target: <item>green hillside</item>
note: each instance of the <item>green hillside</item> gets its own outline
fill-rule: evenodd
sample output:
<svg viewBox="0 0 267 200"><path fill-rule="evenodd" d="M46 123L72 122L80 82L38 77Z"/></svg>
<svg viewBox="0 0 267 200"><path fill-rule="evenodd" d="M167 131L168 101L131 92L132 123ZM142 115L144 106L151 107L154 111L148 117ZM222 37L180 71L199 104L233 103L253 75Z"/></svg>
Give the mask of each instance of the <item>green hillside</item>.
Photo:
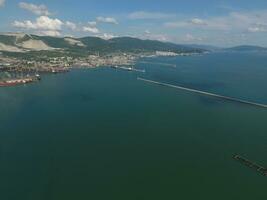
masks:
<svg viewBox="0 0 267 200"><path fill-rule="evenodd" d="M67 52L80 53L98 52L104 54L118 52L130 52L139 53L144 52L167 51L171 51L176 53L191 52L197 52L201 53L205 50L198 48L194 48L183 45L179 45L171 43L167 43L158 41L146 40L136 39L138 38L124 37L114 38L109 40L105 40L97 37L70 38L69 39L80 42L81 45L75 45L70 42L66 41L66 38L53 37L49 36L45 36L29 35L25 34L25 36L16 38L16 36L0 35L0 43L7 45L15 46L22 49L18 44L19 44L25 41L32 40L38 40L44 42L48 46L56 49L61 51L63 50Z"/></svg>
<svg viewBox="0 0 267 200"><path fill-rule="evenodd" d="M262 47L258 46L246 45L241 45L243 46L238 46L230 48L225 49L225 50L232 51L267 51L267 48Z"/></svg>

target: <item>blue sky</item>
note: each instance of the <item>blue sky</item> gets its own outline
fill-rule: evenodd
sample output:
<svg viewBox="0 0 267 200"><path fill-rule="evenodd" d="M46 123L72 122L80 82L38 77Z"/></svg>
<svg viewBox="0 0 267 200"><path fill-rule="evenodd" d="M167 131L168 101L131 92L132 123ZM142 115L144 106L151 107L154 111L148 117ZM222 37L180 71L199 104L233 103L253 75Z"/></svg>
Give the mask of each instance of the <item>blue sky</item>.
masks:
<svg viewBox="0 0 267 200"><path fill-rule="evenodd" d="M49 35L61 37L66 36L80 37L85 36L98 36L106 39L118 36L127 36L138 37L144 39L153 39L178 43L186 43L205 44L221 46L230 46L247 44L267 46L267 0L261 0L185 0L99 0L89 0L85 1L77 0L27 0L23 1L17 0L0 0L0 32L7 32L12 31L30 33L44 35Z"/></svg>

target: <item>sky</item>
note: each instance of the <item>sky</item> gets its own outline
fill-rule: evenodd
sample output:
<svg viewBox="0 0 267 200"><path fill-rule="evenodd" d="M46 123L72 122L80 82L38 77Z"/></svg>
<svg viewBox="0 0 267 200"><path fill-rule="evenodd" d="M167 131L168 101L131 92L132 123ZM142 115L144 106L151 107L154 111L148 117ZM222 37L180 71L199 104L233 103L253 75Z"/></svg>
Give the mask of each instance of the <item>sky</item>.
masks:
<svg viewBox="0 0 267 200"><path fill-rule="evenodd" d="M0 0L0 32L22 32L41 35L46 35L59 37L70 36L74 37L95 36L106 39L123 36L137 37L143 39L148 39L157 40L182 44L202 44L226 47L240 45L254 45L267 46L267 0L162 0L66 0Z"/></svg>

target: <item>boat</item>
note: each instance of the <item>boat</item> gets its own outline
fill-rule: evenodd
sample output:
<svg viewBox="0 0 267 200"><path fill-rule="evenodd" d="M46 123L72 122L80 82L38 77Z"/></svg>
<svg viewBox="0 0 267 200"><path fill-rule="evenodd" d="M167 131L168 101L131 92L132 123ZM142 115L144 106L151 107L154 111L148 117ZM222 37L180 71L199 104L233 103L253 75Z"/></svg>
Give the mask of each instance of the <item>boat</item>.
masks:
<svg viewBox="0 0 267 200"><path fill-rule="evenodd" d="M10 83L3 81L5 82L0 82L0 87L6 87L19 85L16 83Z"/></svg>
<svg viewBox="0 0 267 200"><path fill-rule="evenodd" d="M41 79L39 74L36 74L35 76L23 78L17 79L13 79L7 80L0 82L0 87L8 87L12 86L21 85L34 82L35 81L39 80Z"/></svg>
<svg viewBox="0 0 267 200"><path fill-rule="evenodd" d="M37 80L41 80L41 76L39 74L35 74L35 76Z"/></svg>

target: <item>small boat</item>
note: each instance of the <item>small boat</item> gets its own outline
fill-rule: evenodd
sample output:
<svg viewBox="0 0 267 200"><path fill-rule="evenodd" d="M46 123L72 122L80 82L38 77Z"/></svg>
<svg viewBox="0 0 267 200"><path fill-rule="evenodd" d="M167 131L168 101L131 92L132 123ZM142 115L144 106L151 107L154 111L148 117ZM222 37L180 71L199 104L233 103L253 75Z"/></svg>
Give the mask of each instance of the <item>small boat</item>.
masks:
<svg viewBox="0 0 267 200"><path fill-rule="evenodd" d="M35 74L35 76L37 80L41 80L41 76L39 74Z"/></svg>

